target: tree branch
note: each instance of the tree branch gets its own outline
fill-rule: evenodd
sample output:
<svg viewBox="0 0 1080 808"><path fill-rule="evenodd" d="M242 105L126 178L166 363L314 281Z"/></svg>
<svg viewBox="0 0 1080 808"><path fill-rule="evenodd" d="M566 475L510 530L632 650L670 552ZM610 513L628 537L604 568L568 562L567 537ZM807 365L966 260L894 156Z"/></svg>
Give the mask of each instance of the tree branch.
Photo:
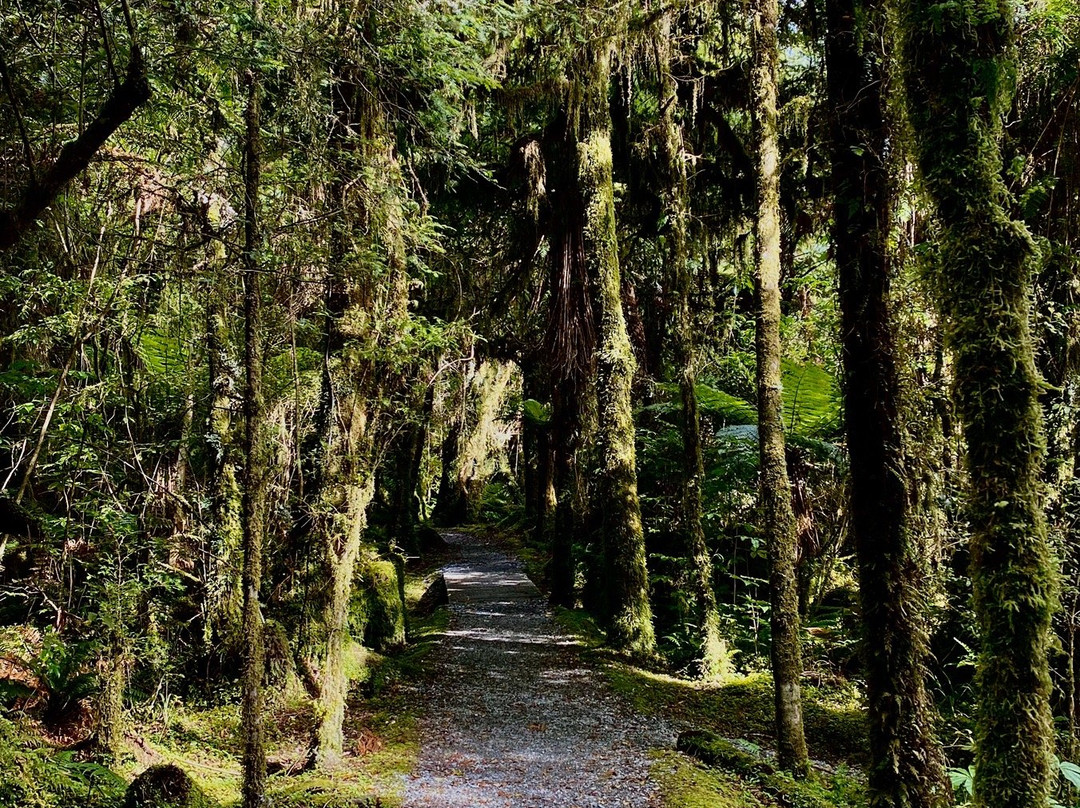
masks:
<svg viewBox="0 0 1080 808"><path fill-rule="evenodd" d="M17 243L23 233L56 199L68 183L85 169L94 155L114 132L134 115L135 111L151 98L151 89L146 77L142 55L137 45L133 45L125 80L110 93L97 116L77 138L64 146L55 162L39 181L31 181L23 193L20 201L13 210L0 213L0 250L8 249Z"/></svg>

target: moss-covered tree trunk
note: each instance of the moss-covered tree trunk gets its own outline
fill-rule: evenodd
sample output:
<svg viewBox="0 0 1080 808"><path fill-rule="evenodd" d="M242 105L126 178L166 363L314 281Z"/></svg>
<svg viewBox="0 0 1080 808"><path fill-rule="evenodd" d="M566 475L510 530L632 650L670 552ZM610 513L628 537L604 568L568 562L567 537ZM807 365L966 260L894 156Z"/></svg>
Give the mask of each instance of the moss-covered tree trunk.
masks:
<svg viewBox="0 0 1080 808"><path fill-rule="evenodd" d="M359 558L363 547L368 508L374 495L380 443L384 438L386 409L383 403L394 382L390 345L407 313L407 290L400 196L400 174L379 102L372 92L376 78L359 65L343 64L331 86L335 115L331 140L334 149L335 175L330 195L333 223L330 240L322 395L315 425L319 436L318 470L311 484L311 519L324 585L321 622L324 644L319 663L318 724L312 762L323 771L337 767L343 751L343 723L349 686L348 655L353 643L349 619ZM383 267L374 267L365 256L374 249L384 257ZM356 174L375 186L357 189ZM352 238L371 240L354 245Z"/></svg>
<svg viewBox="0 0 1080 808"><path fill-rule="evenodd" d="M850 464L850 529L856 551L862 613L871 759L869 783L871 805L892 808L943 808L951 803L951 790L945 776L943 753L934 733L932 706L925 687L926 638L923 584L927 565L909 518L900 410L900 388L890 303L890 235L894 205L893 188L885 158L889 136L885 107L882 41L885 36L885 14L879 0L828 0L826 53L832 129L833 238L841 310L845 416Z"/></svg>
<svg viewBox="0 0 1080 808"><path fill-rule="evenodd" d="M350 631L349 619L358 559L362 546L367 510L374 492L374 473L358 472L352 481L345 482L349 473L339 467L332 476L335 481L324 488L324 520L319 529L323 556L323 568L329 591L324 600L322 626L326 633L325 650L320 660L320 684L317 710L318 722L314 763L320 770L331 770L339 766L344 746L343 724L350 681L346 660L354 641ZM350 417L364 416L362 408L346 406L351 410ZM343 496L345 501L329 502Z"/></svg>
<svg viewBox="0 0 1080 808"><path fill-rule="evenodd" d="M98 717L95 744L99 752L104 755L109 763L119 763L125 750L124 731L124 697L134 660L125 638L114 636L106 645L98 662L99 683L100 688L96 698Z"/></svg>
<svg viewBox="0 0 1080 808"><path fill-rule="evenodd" d="M203 563L204 609L203 639L208 649L219 644L235 652L239 641L242 598L240 550L242 542L241 514L242 507L233 434L233 398L237 384L228 350L229 334L225 311L226 297L220 286L211 290L207 313L207 355L210 396L207 430L209 508Z"/></svg>
<svg viewBox="0 0 1080 808"><path fill-rule="evenodd" d="M802 777L810 770L803 726L801 700L801 626L798 608L797 535L786 462L782 418L780 319L780 173L777 122L778 9L776 0L753 0L752 7L752 115L757 175L757 213L755 223L755 267L758 422L760 453L760 504L769 563L771 643L771 657L774 680L778 758L781 766Z"/></svg>
<svg viewBox="0 0 1080 808"><path fill-rule="evenodd" d="M704 473L699 413L696 390L697 378L694 355L693 316L691 305L693 274L690 262L688 235L690 214L687 163L681 127L676 117L678 106L678 86L669 69L671 31L669 13L663 21L660 39L665 52L661 61L662 97L661 141L668 177L664 201L670 229L671 243L666 255L668 281L674 294L671 341L681 400L682 472L679 518L679 528L691 571L691 586L695 603L694 617L699 633L698 675L707 680L714 680L731 674L731 655L720 630L720 622L713 582L713 567L702 524L703 509L701 489Z"/></svg>
<svg viewBox="0 0 1080 808"><path fill-rule="evenodd" d="M923 184L934 203L942 229L935 287L955 365L955 398L967 445L968 515L972 530L970 567L980 644L977 666L974 803L978 806L1016 808L1046 805L1055 779L1048 662L1050 620L1057 600L1057 573L1047 542L1041 474L1045 446L1039 402L1040 381L1035 367L1029 317L1033 244L1027 230L1008 216L1000 147L1002 113L1010 101L1016 68L1013 56L1015 7L999 0L944 4L931 0L907 0L902 4L906 95Z"/></svg>
<svg viewBox="0 0 1080 808"><path fill-rule="evenodd" d="M242 513L242 613L243 659L241 683L242 697L243 771L242 808L261 808L265 797L266 761L263 740L263 704L262 685L264 673L263 622L259 599L261 586L263 542L266 530L267 472L268 455L264 435L265 410L262 386L262 320L261 316L262 268L259 254L262 244L258 204L261 162L260 121L261 76L254 68L248 75L248 97L245 118L246 132L244 150L244 227L245 239L243 255L244 305L244 362L246 377L243 402L245 420ZM259 18L259 1L253 2L253 16Z"/></svg>
<svg viewBox="0 0 1080 808"><path fill-rule="evenodd" d="M586 267L599 309L597 384L598 419L596 441L599 464L596 505L601 515L609 607L608 643L621 651L642 657L654 654L655 642L648 588L644 540L636 478L635 435L630 398L635 365L622 308L620 272L613 191L609 89L611 61L618 35L625 29L626 7L621 3L597 16L607 33L592 40L581 60L579 127L577 146L577 179L584 210L583 242Z"/></svg>

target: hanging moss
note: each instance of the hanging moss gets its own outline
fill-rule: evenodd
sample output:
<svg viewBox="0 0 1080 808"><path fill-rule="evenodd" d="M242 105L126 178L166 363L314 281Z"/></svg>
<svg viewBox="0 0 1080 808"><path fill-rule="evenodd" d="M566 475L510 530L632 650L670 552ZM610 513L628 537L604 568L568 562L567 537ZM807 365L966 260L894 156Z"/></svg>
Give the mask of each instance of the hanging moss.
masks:
<svg viewBox="0 0 1080 808"><path fill-rule="evenodd" d="M631 394L635 363L623 313L612 179L611 125L608 95L612 49L624 24L625 7L621 3L613 15L614 31L593 41L582 58L581 97L578 104L577 179L585 213L583 235L587 271L600 312L596 392L598 405L596 443L599 462L597 510L601 513L609 609L608 640L613 647L636 656L647 657L655 654L655 638L648 592L644 537L637 489L634 424L632 415Z"/></svg>
<svg viewBox="0 0 1080 808"><path fill-rule="evenodd" d="M1041 482L1044 441L1038 397L1041 384L1035 366L1029 322L1030 274L1035 247L1025 228L1008 217L1000 151L1001 114L1010 102L1016 68L1013 56L1013 6L994 0L941 4L933 0L909 0L903 5L907 96L921 176L941 220L942 240L932 282L944 317L946 337L955 357L956 401L967 443L973 601L980 637L977 680L975 805L1008 808L1046 805L1054 776L1048 662L1050 623L1057 597L1056 571L1047 543Z"/></svg>

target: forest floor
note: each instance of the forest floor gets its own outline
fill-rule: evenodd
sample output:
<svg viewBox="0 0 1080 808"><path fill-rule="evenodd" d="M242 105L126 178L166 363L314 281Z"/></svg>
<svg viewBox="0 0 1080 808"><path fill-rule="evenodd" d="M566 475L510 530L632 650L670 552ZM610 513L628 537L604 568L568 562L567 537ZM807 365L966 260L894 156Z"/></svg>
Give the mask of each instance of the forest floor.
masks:
<svg viewBox="0 0 1080 808"><path fill-rule="evenodd" d="M303 768L315 723L315 707L299 686L271 689L266 718L267 746L273 772L268 782L268 804L274 808L355 808L366 806L417 808L772 808L855 808L864 805L860 774L867 746L865 717L850 683L804 688L804 717L816 774L799 784L771 768L773 686L767 673L755 673L711 686L632 665L605 647L603 634L584 611L552 610L525 572L538 579L543 557L515 535L484 529L448 534L450 549L409 574L405 590L412 610L409 648L387 658L356 646L355 676L345 724L346 749L342 767L327 774ZM74 760L72 753L41 735L30 717L0 722L0 808L116 808L126 782L151 764L174 763L190 774L215 807L239 804L241 740L239 706L228 697L210 705L160 699L134 714L127 754L115 774ZM723 754L708 767L675 750L678 732L699 728L715 734ZM420 614L416 606L441 569L446 581L451 606ZM6 801L4 778L15 773L20 798Z"/></svg>
<svg viewBox="0 0 1080 808"><path fill-rule="evenodd" d="M447 534L455 556L442 568L450 598L449 624L430 636L421 677L402 684L415 695L403 697L416 710L418 758L404 778L403 808L447 808L520 806L524 808L771 808L782 804L818 808L863 805L859 768L867 745L862 710L846 694L808 686L805 707L808 739L816 761L814 777L798 783L772 770L767 749L772 745L772 685L768 675L752 675L719 685L705 685L631 665L603 647L603 635L584 611L552 610L526 573L538 574L538 561L520 541L488 532ZM709 768L675 750L677 734L685 729L703 729L735 740L736 750L727 767Z"/></svg>
<svg viewBox="0 0 1080 808"><path fill-rule="evenodd" d="M404 804L406 808L502 807L645 808L660 805L660 784L650 773L656 761L651 749L675 747L675 729L668 721L643 717L584 656L582 641L557 622L536 586L526 577L521 562L502 554L473 535L458 533L447 535L448 542L460 551L460 559L443 569L450 598L451 623L427 660L435 678L415 690L420 708L420 752L415 771L405 777Z"/></svg>

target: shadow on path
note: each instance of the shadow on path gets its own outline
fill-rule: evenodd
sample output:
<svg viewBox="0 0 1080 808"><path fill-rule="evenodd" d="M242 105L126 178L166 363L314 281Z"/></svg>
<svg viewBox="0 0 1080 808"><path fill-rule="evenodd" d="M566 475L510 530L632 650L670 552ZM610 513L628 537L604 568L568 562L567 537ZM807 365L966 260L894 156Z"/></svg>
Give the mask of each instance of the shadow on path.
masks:
<svg viewBox="0 0 1080 808"><path fill-rule="evenodd" d="M429 659L436 674L426 690L417 694L422 706L421 750L416 771L405 778L404 803L405 808L468 808L499 805L509 808L645 808L658 805L655 783L649 779L649 748L674 746L674 730L635 714L610 688L603 676L583 659L578 641L555 623L538 589L524 575L520 563L495 551L474 537L449 533L447 540L461 551L461 560L444 568L450 598L451 622Z"/></svg>

